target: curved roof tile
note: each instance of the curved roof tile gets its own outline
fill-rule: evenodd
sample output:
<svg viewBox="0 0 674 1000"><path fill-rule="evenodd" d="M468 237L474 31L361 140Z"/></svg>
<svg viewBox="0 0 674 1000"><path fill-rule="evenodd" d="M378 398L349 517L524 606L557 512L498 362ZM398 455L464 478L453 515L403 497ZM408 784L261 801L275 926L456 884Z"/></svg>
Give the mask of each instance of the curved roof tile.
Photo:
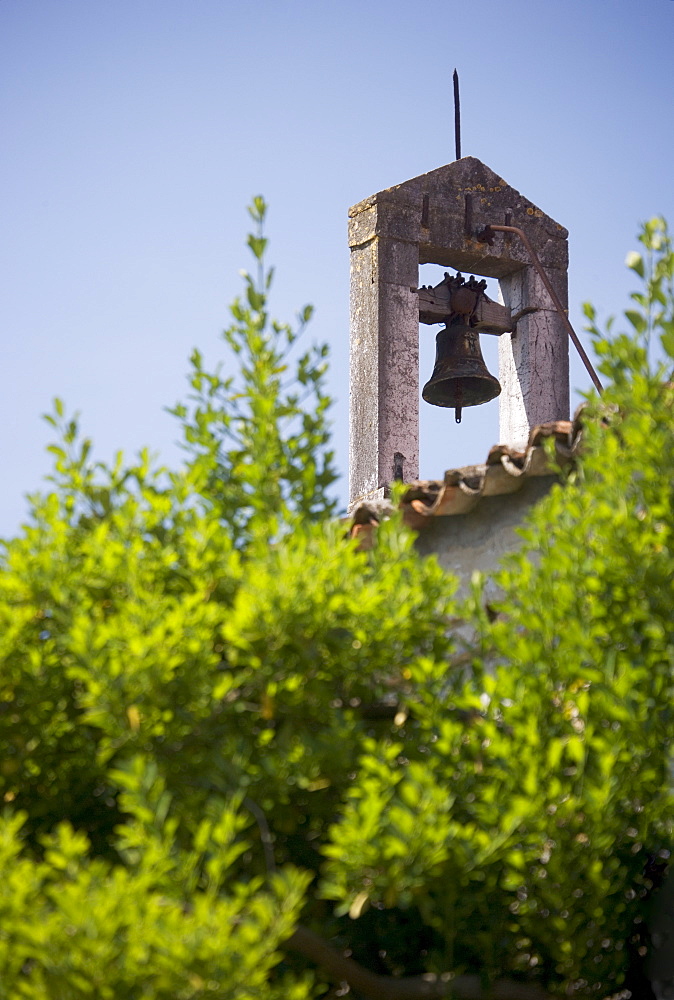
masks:
<svg viewBox="0 0 674 1000"><path fill-rule="evenodd" d="M532 428L526 450L520 451L501 444L492 447L484 464L448 470L442 480L410 483L401 503L405 523L415 529L423 529L433 517L467 514L484 498L511 494L519 491L529 478L555 475L557 469L573 463L581 445L582 427L579 408L573 421L551 421ZM369 542L374 527L391 506L386 501L378 504L362 503L352 514L351 537L361 537L361 545ZM554 461L550 461L544 442L550 439L554 440Z"/></svg>

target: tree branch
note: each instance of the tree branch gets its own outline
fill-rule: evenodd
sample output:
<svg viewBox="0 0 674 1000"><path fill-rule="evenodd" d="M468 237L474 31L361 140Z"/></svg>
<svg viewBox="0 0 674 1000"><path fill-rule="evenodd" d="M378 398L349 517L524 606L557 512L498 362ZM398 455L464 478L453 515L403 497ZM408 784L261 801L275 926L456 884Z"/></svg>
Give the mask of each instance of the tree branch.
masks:
<svg viewBox="0 0 674 1000"><path fill-rule="evenodd" d="M458 1000L551 1000L551 996L537 985L508 979L498 980L485 990L478 975L462 975L446 980L442 977L426 976L399 978L378 975L369 971L350 958L346 957L309 929L300 926L285 943L286 947L304 956L327 972L335 982L346 982L369 1000L443 1000L451 998Z"/></svg>
<svg viewBox="0 0 674 1000"><path fill-rule="evenodd" d="M273 838L263 810L248 796L244 796L243 801L243 805L251 812L257 823L260 833L260 837L264 851L265 863L268 873L272 873L276 872L276 868L273 843Z"/></svg>

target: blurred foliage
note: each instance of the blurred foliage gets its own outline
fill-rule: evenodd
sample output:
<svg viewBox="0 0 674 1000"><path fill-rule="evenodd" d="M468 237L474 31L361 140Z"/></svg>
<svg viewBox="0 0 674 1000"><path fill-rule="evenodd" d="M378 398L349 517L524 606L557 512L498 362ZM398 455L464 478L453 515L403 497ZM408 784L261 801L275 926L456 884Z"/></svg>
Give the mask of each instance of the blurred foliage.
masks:
<svg viewBox="0 0 674 1000"><path fill-rule="evenodd" d="M0 998L143 997L309 1000L327 992L320 973L282 948L299 920L373 970L391 976L465 971L537 982L551 991L607 996L621 987L634 951L648 947L642 930L652 886L665 866L671 844L672 641L674 392L666 367L648 358L658 339L669 366L674 355L674 254L661 219L644 227L642 252L627 259L644 286L626 315L633 333L604 338L587 308L607 388L601 399L591 396L583 416L583 461L534 509L524 533L523 546L494 576L501 595L486 614L482 580L476 578L469 601L456 601L456 581L432 558L421 559L397 515L380 525L373 551L360 551L334 516L322 347L291 357L310 310L302 311L299 332L268 319L263 200L250 207L258 229L249 240L259 275L244 276L245 299L235 302L225 339L239 367L236 377L207 371L198 352L192 357L192 400L175 407L189 452L181 471L156 470L146 453L133 465L92 463L89 445L58 401L51 422L60 431L50 493L32 498L32 517L20 536L4 543L0 581L0 793L6 808L0 829Z"/></svg>
<svg viewBox="0 0 674 1000"><path fill-rule="evenodd" d="M233 323L222 335L237 363L237 374L223 376L222 366L211 372L205 369L202 354L195 349L191 357L191 398L171 410L182 422L184 442L191 457L190 468L198 477L199 496L209 501L225 523L236 545L244 545L257 531L264 539L273 537L271 525L275 518L284 523L291 512L303 519L324 518L336 508L328 490L336 478L332 453L326 449L330 434L325 414L331 402L324 389L328 345L312 346L292 362L291 358L314 311L308 304L299 312L297 329L268 318L268 295L275 272L264 265L267 240L263 233L266 205L258 195L247 209L257 229L247 240L256 264L256 276L242 271L246 293L229 307Z"/></svg>

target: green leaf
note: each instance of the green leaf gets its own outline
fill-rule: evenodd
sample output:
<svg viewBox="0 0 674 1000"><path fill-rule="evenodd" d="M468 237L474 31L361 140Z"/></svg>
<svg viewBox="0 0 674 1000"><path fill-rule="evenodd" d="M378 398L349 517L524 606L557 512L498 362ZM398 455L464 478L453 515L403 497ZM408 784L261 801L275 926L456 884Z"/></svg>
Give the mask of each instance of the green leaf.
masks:
<svg viewBox="0 0 674 1000"><path fill-rule="evenodd" d="M645 268L642 255L636 251L630 251L627 255L625 262L626 266L636 272L639 276L643 278L645 274Z"/></svg>
<svg viewBox="0 0 674 1000"><path fill-rule="evenodd" d="M674 358L674 323L666 325L672 328L669 328L662 334L660 339L664 350L670 358Z"/></svg>
<svg viewBox="0 0 674 1000"><path fill-rule="evenodd" d="M264 223L267 207L265 200L262 196L255 196L248 208L248 212L255 222L261 225Z"/></svg>
<svg viewBox="0 0 674 1000"><path fill-rule="evenodd" d="M252 235L248 235L247 243L257 260L262 260L268 242L267 239Z"/></svg>
<svg viewBox="0 0 674 1000"><path fill-rule="evenodd" d="M642 314L634 310L625 310L624 314L637 332L642 334L647 328L647 320Z"/></svg>

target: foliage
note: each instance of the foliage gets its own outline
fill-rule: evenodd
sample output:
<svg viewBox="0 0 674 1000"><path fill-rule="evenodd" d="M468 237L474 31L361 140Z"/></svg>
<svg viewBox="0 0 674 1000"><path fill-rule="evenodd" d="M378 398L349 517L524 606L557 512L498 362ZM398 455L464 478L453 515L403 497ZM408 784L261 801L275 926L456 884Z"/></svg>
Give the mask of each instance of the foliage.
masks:
<svg viewBox="0 0 674 1000"><path fill-rule="evenodd" d="M224 893L228 870L247 845L235 839L243 820L232 807L214 806L198 823L188 850L178 848L175 841L177 819L169 814L170 804L161 779L138 759L128 772L117 776L121 787L120 804L131 820L119 828L117 846L124 866L92 857L87 837L64 822L42 838L42 859L22 855L19 835L22 813L3 821L0 830L0 910L4 930L0 939L1 997L58 998L141 996L169 1000L207 995L225 996L243 1000L257 996L277 958L275 947L292 932L296 912L308 880L295 870L275 874L264 892L259 882L239 883L235 892Z"/></svg>
<svg viewBox="0 0 674 1000"><path fill-rule="evenodd" d="M311 347L300 356L290 377L289 356L312 316L313 306L306 305L300 313L298 330L268 318L267 305L274 270L265 268L264 257L268 242L263 233L266 205L258 195L248 208L257 230L247 238L257 266L256 279L244 271L245 297L234 301L230 308L233 324L222 334L239 365L239 374L223 377L221 366L211 373L204 368L202 353L195 349L191 357L193 393L189 404L179 404L171 411L181 419L186 446L192 457L191 466L202 471L202 495L215 505L235 541L244 541L257 530L271 538L270 519L286 520L293 513L304 519L324 518L335 512L328 490L336 479L332 453L324 450L330 436L325 415L330 401L323 388L327 345ZM313 400L313 408L306 407L306 400Z"/></svg>
<svg viewBox="0 0 674 1000"><path fill-rule="evenodd" d="M283 945L298 921L382 976L477 973L483 983L505 976L559 993L613 994L623 981L653 883L671 847L672 641L671 637L673 388L647 351L659 334L666 357L674 358L674 257L664 224L654 220L643 232L645 254L628 260L645 284L627 315L635 334L603 339L588 308L608 389L585 409L583 461L533 512L521 551L495 575L501 596L487 614L481 580L460 604L455 582L433 558L421 559L397 515L379 526L373 551L360 551L333 517L321 347L291 362L295 333L269 320L262 229L248 241L260 268L257 279L245 276L246 301L236 303L226 339L239 365L238 382L192 357L193 402L175 407L190 451L184 470L154 471L146 454L135 464L96 465L59 403L51 420L60 429L51 493L33 498L32 522L6 545L0 579L0 790L7 810L0 832L0 997L318 998L328 989L318 971ZM306 411L296 386L309 388L313 407ZM256 199L251 214L261 227L265 203Z"/></svg>

